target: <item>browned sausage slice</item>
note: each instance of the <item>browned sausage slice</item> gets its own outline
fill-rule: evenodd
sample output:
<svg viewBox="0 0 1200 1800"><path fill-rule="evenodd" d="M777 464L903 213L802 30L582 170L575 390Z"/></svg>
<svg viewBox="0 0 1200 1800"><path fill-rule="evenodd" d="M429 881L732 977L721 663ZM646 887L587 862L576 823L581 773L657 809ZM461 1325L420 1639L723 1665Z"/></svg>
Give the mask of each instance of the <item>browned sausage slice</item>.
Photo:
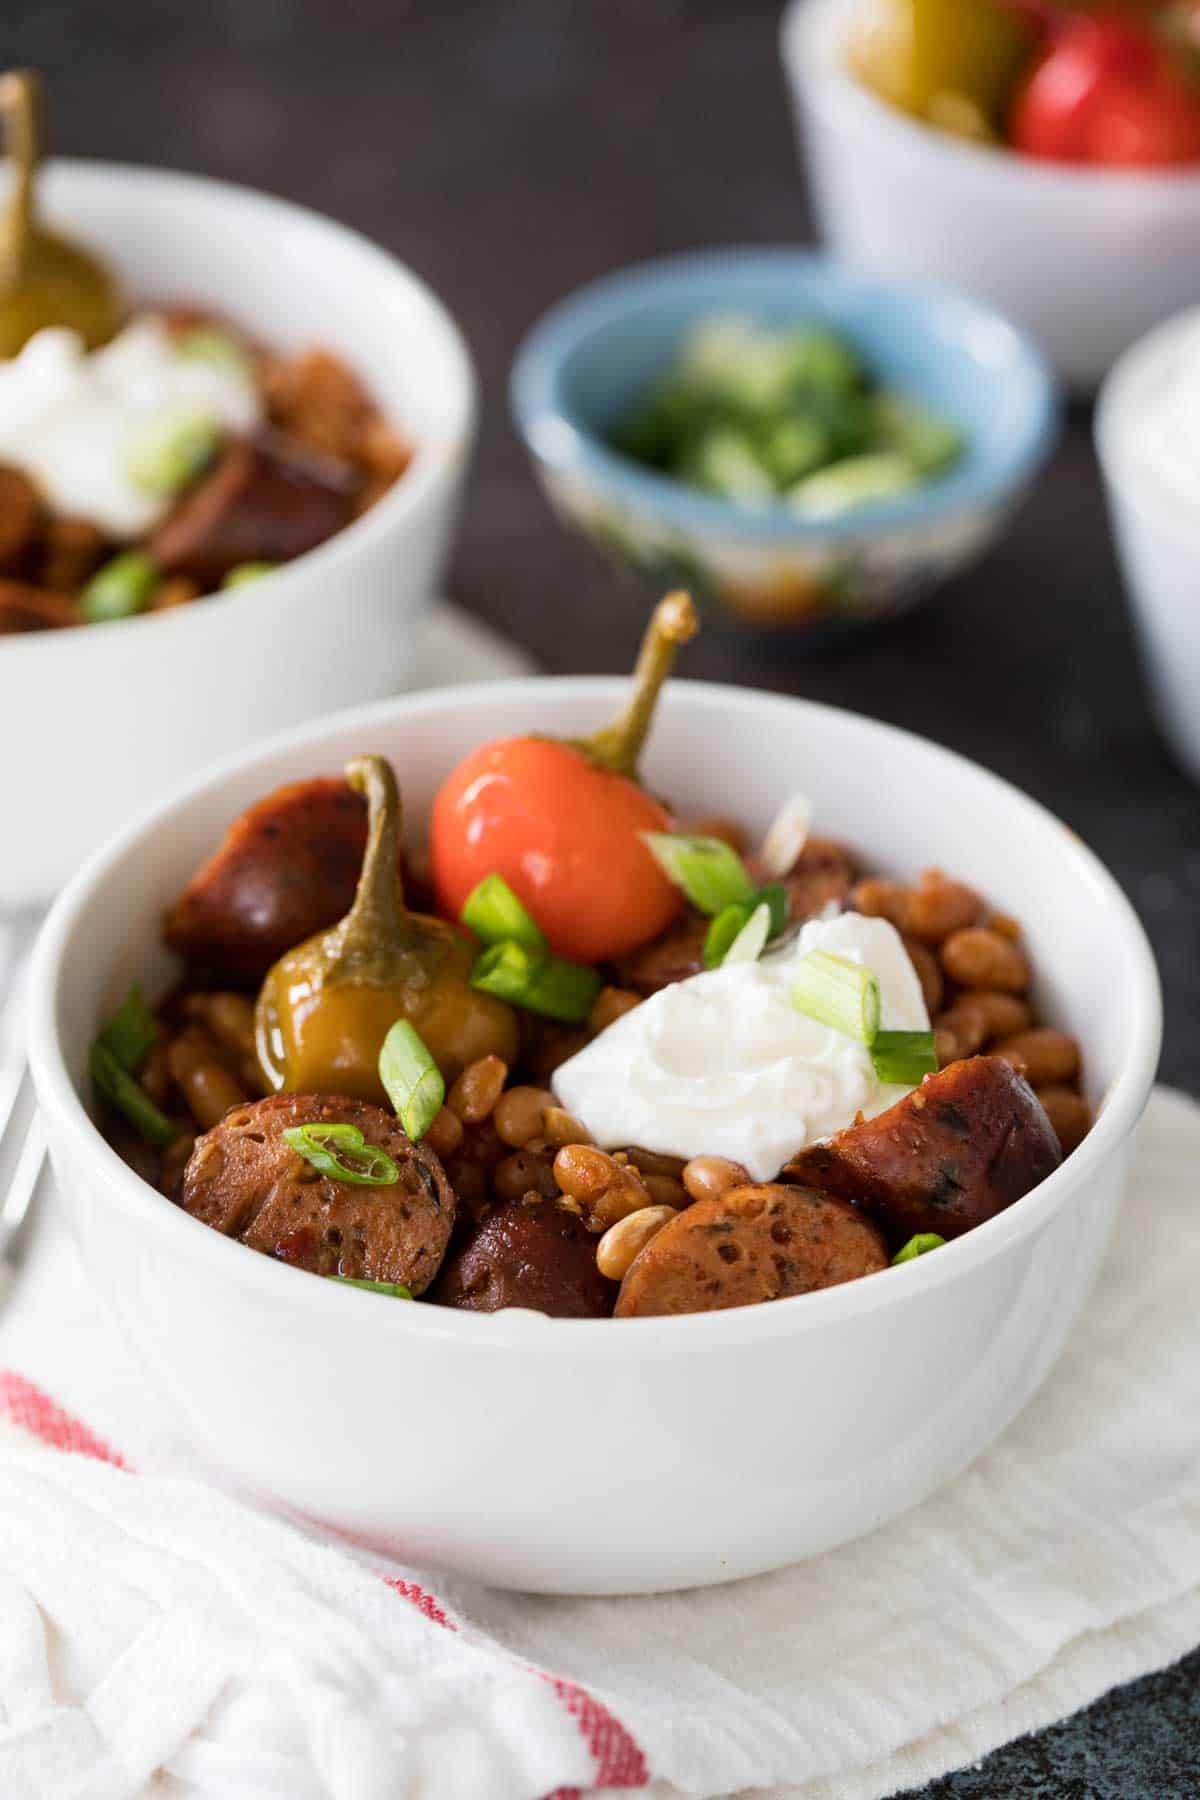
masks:
<svg viewBox="0 0 1200 1800"><path fill-rule="evenodd" d="M223 981L257 983L286 950L339 920L351 905L366 842L366 806L341 778L317 778L284 786L265 797L235 820L215 854L197 871L165 919L164 940L194 968Z"/></svg>
<svg viewBox="0 0 1200 1800"><path fill-rule="evenodd" d="M597 1237L586 1229L578 1215L548 1199L515 1201L497 1205L445 1265L429 1299L441 1304L471 1310L491 1312L507 1307L524 1307L558 1317L608 1317L612 1311L618 1285L600 1274L596 1264Z"/></svg>
<svg viewBox="0 0 1200 1800"><path fill-rule="evenodd" d="M36 536L41 514L41 506L37 490L22 472L6 467L0 467L0 573L15 574L21 572Z"/></svg>
<svg viewBox="0 0 1200 1800"><path fill-rule="evenodd" d="M253 561L286 562L312 549L346 526L353 516L354 485L341 479L337 466L283 454L266 442L237 442L228 448L211 473L184 497L150 542L150 552L166 574L186 574L207 589L215 588L232 568Z"/></svg>
<svg viewBox="0 0 1200 1800"><path fill-rule="evenodd" d="M65 594L18 581L0 580L0 635L6 635L59 629L80 624L80 618L76 602Z"/></svg>
<svg viewBox="0 0 1200 1800"><path fill-rule="evenodd" d="M636 951L617 966L619 984L646 996L704 970L703 947L711 921L689 907L680 920L659 937ZM810 839L782 884L787 891L789 924L795 926L822 912L830 902L839 908L845 905L854 881L854 866L844 847L823 839ZM757 880L759 873L751 858L747 865Z"/></svg>
<svg viewBox="0 0 1200 1800"><path fill-rule="evenodd" d="M953 1063L885 1112L795 1156L780 1178L821 1187L855 1200L880 1221L897 1244L918 1233L935 1232L948 1239L962 1234L1018 1200L1057 1167L1062 1153L1045 1111L1026 1080L1000 1057L980 1056Z"/></svg>
<svg viewBox="0 0 1200 1800"><path fill-rule="evenodd" d="M443 1260L455 1219L455 1200L438 1158L424 1145L411 1143L395 1118L368 1102L335 1096L281 1094L233 1109L216 1127L198 1139L184 1174L178 1203L199 1220L255 1249L318 1274L405 1284L416 1295L428 1287ZM385 1187L361 1186L322 1175L282 1139L285 1128L314 1122L352 1124L393 1159L400 1175L396 1183Z"/></svg>
<svg viewBox="0 0 1200 1800"><path fill-rule="evenodd" d="M615 1310L617 1317L673 1315L731 1308L783 1298L843 1283L885 1268L889 1252L878 1226L848 1202L819 1192L775 1183L736 1187L718 1198L694 1203L661 1229L635 1259L624 1278Z"/></svg>

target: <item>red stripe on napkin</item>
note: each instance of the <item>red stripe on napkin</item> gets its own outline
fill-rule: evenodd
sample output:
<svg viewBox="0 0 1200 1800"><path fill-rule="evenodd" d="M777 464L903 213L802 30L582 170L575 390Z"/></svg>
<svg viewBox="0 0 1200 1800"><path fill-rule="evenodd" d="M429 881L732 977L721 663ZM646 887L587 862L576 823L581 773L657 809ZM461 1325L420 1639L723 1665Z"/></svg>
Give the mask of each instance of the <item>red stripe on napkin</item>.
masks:
<svg viewBox="0 0 1200 1800"><path fill-rule="evenodd" d="M596 1765L595 1785L604 1788L635 1788L648 1785L650 1778L645 1758L635 1739L607 1708L578 1684L539 1671L578 1725ZM0 1415L53 1449L86 1455L131 1473L131 1466L101 1438L68 1413L32 1382L14 1371L0 1370ZM416 1607L430 1621L449 1630L458 1630L438 1600L418 1583L398 1578L385 1578L386 1585ZM561 1787L544 1800L582 1800L582 1789Z"/></svg>

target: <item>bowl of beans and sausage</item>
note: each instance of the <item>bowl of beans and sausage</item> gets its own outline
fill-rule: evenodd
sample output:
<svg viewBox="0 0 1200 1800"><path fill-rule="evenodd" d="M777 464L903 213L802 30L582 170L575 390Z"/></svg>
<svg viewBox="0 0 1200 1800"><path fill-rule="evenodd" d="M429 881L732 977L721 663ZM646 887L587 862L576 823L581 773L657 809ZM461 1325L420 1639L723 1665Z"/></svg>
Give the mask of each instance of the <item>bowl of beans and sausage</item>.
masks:
<svg viewBox="0 0 1200 1800"><path fill-rule="evenodd" d="M51 322L0 358L0 742L9 766L37 757L38 784L5 783L0 815L11 849L0 869L0 900L11 907L47 898L109 830L214 756L331 708L397 691L413 661L416 627L439 575L473 433L474 380L465 344L437 299L396 260L335 223L250 190L160 171L54 161L38 184L39 217L105 264L114 296L96 332Z"/></svg>
<svg viewBox="0 0 1200 1800"><path fill-rule="evenodd" d="M944 750L864 719L793 701L675 681L652 700L693 620L678 594L657 609L631 696L613 679L537 681L394 702L288 738L230 765L126 836L59 901L36 956L33 1061L61 1186L89 1271L193 1432L242 1478L287 1503L412 1556L515 1587L600 1592L687 1586L772 1567L867 1530L943 1482L1002 1430L1050 1367L1095 1276L1158 1052L1158 996L1152 961L1133 913L1086 848L1032 802Z"/></svg>

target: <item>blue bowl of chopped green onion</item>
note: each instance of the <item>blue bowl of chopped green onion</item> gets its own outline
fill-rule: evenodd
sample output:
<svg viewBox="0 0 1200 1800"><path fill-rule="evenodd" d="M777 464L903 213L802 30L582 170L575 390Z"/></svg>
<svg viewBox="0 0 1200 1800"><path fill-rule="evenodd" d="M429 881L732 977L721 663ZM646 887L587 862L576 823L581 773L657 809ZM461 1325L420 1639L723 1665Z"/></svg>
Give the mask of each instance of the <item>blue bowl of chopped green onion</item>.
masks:
<svg viewBox="0 0 1200 1800"><path fill-rule="evenodd" d="M720 250L665 259L607 277L567 298L536 323L518 352L510 382L513 414L553 507L602 549L658 586L683 582L710 605L751 623L800 633L868 622L901 611L973 561L1002 529L1054 445L1058 412L1054 381L1034 344L994 310L951 291L880 280L805 251L770 248Z"/></svg>

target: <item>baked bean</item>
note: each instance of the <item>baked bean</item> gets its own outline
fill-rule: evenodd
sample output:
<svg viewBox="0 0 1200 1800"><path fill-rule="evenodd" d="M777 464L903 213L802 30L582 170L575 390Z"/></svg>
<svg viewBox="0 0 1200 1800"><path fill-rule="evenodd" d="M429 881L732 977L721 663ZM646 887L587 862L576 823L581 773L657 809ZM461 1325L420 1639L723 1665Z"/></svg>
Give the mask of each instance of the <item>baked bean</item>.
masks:
<svg viewBox="0 0 1200 1800"><path fill-rule="evenodd" d="M255 1051L255 1011L253 1003L240 993L218 991L189 993L183 1000L183 1009L186 1016L203 1024L221 1044L241 1055L253 1055Z"/></svg>
<svg viewBox="0 0 1200 1800"><path fill-rule="evenodd" d="M427 1130L424 1137L425 1144L441 1159L452 1156L462 1143L464 1132L463 1121L444 1104Z"/></svg>
<svg viewBox="0 0 1200 1800"><path fill-rule="evenodd" d="M942 943L951 933L976 923L983 910L983 901L974 890L962 883L951 879L939 870L924 870L917 883L908 893L905 911L905 927L907 934L923 942L934 945Z"/></svg>
<svg viewBox="0 0 1200 1800"><path fill-rule="evenodd" d="M163 579L154 590L149 603L149 610L153 612L168 610L191 603L199 597L202 591L200 583L184 575L172 575Z"/></svg>
<svg viewBox="0 0 1200 1800"><path fill-rule="evenodd" d="M161 1037L152 1047L138 1077L141 1085L152 1101L161 1109L165 1107L169 1098L171 1078L168 1064L166 1043Z"/></svg>
<svg viewBox="0 0 1200 1800"><path fill-rule="evenodd" d="M942 945L940 953L943 967L953 980L965 988L999 990L1005 992L1024 992L1030 984L1031 973L1028 961L1021 949L1009 939L985 927L967 927L951 934Z"/></svg>
<svg viewBox="0 0 1200 1800"><path fill-rule="evenodd" d="M553 1199L558 1195L559 1185L555 1172L555 1148L537 1139L504 1158L496 1167L492 1177L492 1185L496 1195L502 1201L518 1200L532 1194L544 1199Z"/></svg>
<svg viewBox="0 0 1200 1800"><path fill-rule="evenodd" d="M1081 1095L1073 1089L1062 1085L1052 1084L1038 1087L1035 1091L1059 1140L1064 1156L1076 1148L1090 1130L1091 1118L1090 1109Z"/></svg>
<svg viewBox="0 0 1200 1800"><path fill-rule="evenodd" d="M0 570L18 572L28 551L37 538L42 505L37 489L27 477L15 469L0 468Z"/></svg>
<svg viewBox="0 0 1200 1800"><path fill-rule="evenodd" d="M988 1035L987 1017L984 1009L976 1005L971 994L958 997L954 1004L935 1018L936 1030L951 1033L955 1039L956 1055L951 1060L973 1055L982 1047Z"/></svg>
<svg viewBox="0 0 1200 1800"><path fill-rule="evenodd" d="M919 980L926 1008L931 1017L942 1007L945 985L941 968L934 953L929 947L913 938L904 937L905 948Z"/></svg>
<svg viewBox="0 0 1200 1800"><path fill-rule="evenodd" d="M661 1175L675 1177L681 1177L687 1159L661 1153L653 1152L637 1146L628 1146L625 1152L628 1161L643 1175Z"/></svg>
<svg viewBox="0 0 1200 1800"><path fill-rule="evenodd" d="M167 1058L170 1074L199 1124L206 1130L216 1125L231 1108L244 1101L246 1096L222 1061L217 1045L204 1028L194 1025L189 1027L168 1046Z"/></svg>
<svg viewBox="0 0 1200 1800"><path fill-rule="evenodd" d="M554 1175L562 1192L579 1201L585 1217L593 1229L603 1231L618 1220L651 1203L651 1196L637 1171L627 1163L592 1146L574 1145L561 1148L554 1160Z"/></svg>
<svg viewBox="0 0 1200 1800"><path fill-rule="evenodd" d="M542 1133L544 1112L555 1103L548 1089L519 1084L502 1093L493 1110L492 1118L496 1131L504 1142L514 1148L519 1148Z"/></svg>
<svg viewBox="0 0 1200 1800"><path fill-rule="evenodd" d="M489 1118L503 1090L508 1073L507 1066L501 1058L493 1054L478 1059L467 1066L458 1077L447 1094L445 1104L465 1124L478 1124Z"/></svg>
<svg viewBox="0 0 1200 1800"><path fill-rule="evenodd" d="M48 520L44 528L42 579L48 587L65 591L77 590L87 579L105 555L106 543L103 534L92 521L75 516L64 516Z"/></svg>
<svg viewBox="0 0 1200 1800"><path fill-rule="evenodd" d="M630 990L612 986L606 986L601 989L594 1003L587 1021L589 1031L593 1034L598 1034L641 1003L642 996Z"/></svg>
<svg viewBox="0 0 1200 1800"><path fill-rule="evenodd" d="M545 1108L543 1120L543 1135L553 1144L560 1146L575 1144L589 1144L594 1141L584 1126L566 1110L554 1104Z"/></svg>
<svg viewBox="0 0 1200 1800"><path fill-rule="evenodd" d="M643 1173L641 1179L656 1204L668 1206L675 1210L681 1210L689 1204L689 1197L680 1178L672 1176L652 1173Z"/></svg>
<svg viewBox="0 0 1200 1800"><path fill-rule="evenodd" d="M939 1069L944 1069L952 1063L960 1060L957 1039L953 1031L945 1028L937 1028L935 1032L935 1053L937 1058Z"/></svg>
<svg viewBox="0 0 1200 1800"><path fill-rule="evenodd" d="M682 1172L683 1186L691 1199L696 1202L717 1199L735 1187L746 1185L750 1180L748 1172L737 1162L716 1155L704 1155L689 1159Z"/></svg>
<svg viewBox="0 0 1200 1800"><path fill-rule="evenodd" d="M601 1274L613 1280L621 1281L636 1257L664 1225L676 1216L675 1209L667 1205L653 1205L639 1210L618 1221L605 1232L598 1243L596 1253L597 1266Z"/></svg>
<svg viewBox="0 0 1200 1800"><path fill-rule="evenodd" d="M988 928L1003 937L1012 941L1019 941L1022 935L1022 928L1019 921L1013 916L1002 913L994 913L989 916L986 922Z"/></svg>
<svg viewBox="0 0 1200 1800"><path fill-rule="evenodd" d="M885 918L903 932L907 930L910 890L894 881L878 877L868 877L858 882L851 891L849 898L849 908L866 916Z"/></svg>
<svg viewBox="0 0 1200 1800"><path fill-rule="evenodd" d="M972 1005L982 1010L986 1019L988 1040L1007 1037L1024 1030L1032 1023L1032 1012L1027 1002L1013 994L984 990L973 990L970 995Z"/></svg>
<svg viewBox="0 0 1200 1800"><path fill-rule="evenodd" d="M1075 1040L1063 1032L1047 1027L1035 1027L1009 1036L995 1046L993 1053L1015 1064L1021 1063L1032 1085L1055 1084L1069 1082L1079 1073L1081 1052Z"/></svg>

